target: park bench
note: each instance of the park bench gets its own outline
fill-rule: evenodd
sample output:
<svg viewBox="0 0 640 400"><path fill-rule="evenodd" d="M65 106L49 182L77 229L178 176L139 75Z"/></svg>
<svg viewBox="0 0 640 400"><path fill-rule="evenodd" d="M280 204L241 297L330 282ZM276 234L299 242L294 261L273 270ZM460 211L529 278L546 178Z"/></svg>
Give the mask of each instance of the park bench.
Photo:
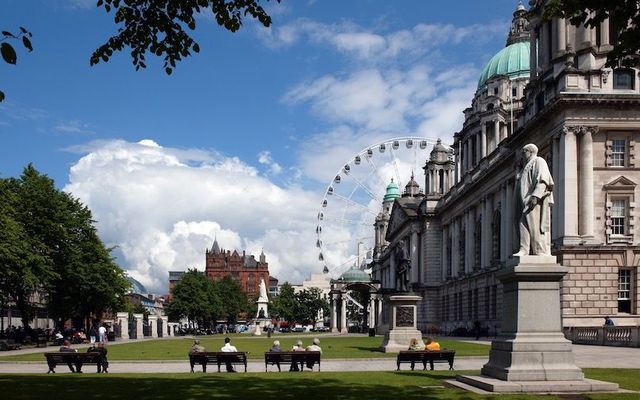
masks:
<svg viewBox="0 0 640 400"><path fill-rule="evenodd" d="M19 344L15 343L13 339L4 339L0 340L0 351L2 351L17 350L21 348L21 344Z"/></svg>
<svg viewBox="0 0 640 400"><path fill-rule="evenodd" d="M267 371L269 364L276 365L279 371L281 371L281 364L290 365L295 363L300 365L299 371L302 371L307 363L318 364L318 369L320 372L321 353L318 351L292 351L290 352L265 352L265 371Z"/></svg>
<svg viewBox="0 0 640 400"><path fill-rule="evenodd" d="M96 352L81 353L69 352L45 352L44 354L46 358L49 369L48 373L55 373L56 364L70 364L75 366L77 372L81 372L82 366L88 364L97 365L103 361L103 358L101 354Z"/></svg>
<svg viewBox="0 0 640 400"><path fill-rule="evenodd" d="M191 372L194 372L194 366L198 364L202 365L203 372L206 372L207 364L217 364L219 373L221 370L221 365L231 364L232 365L244 365L244 372L247 372L247 352L199 352L197 353L190 353L189 357L191 368Z"/></svg>
<svg viewBox="0 0 640 400"><path fill-rule="evenodd" d="M400 370L400 363L410 363L413 371L415 363L423 363L423 370L426 370L426 365L429 361L431 371L432 369L433 371L435 362L449 363L449 370L454 370L453 366L455 351L453 350L444 349L437 351L399 351L397 358L397 370Z"/></svg>

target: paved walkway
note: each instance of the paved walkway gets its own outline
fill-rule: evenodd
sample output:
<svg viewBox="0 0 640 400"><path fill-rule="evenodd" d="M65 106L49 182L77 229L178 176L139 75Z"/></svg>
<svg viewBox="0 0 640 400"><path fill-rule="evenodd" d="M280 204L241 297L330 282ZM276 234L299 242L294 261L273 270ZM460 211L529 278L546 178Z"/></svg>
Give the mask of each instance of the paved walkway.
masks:
<svg viewBox="0 0 640 400"><path fill-rule="evenodd" d="M573 349L576 363L579 367L624 368L635 368L640 369L640 348L627 348L596 346L574 345ZM113 373L170 373L189 372L190 367L187 360L179 361L111 361L109 371ZM371 359L334 359L322 360L321 371L392 371L396 369L395 358L387 359L373 358ZM0 373L42 373L48 371L43 356L43 362L12 362L0 361ZM478 370L488 361L488 357L457 357L454 364L455 370ZM264 361L258 360L250 360L248 364L248 372L265 372ZM20 354L46 351L48 349L27 349L14 352L3 352L2 356L16 353ZM62 365L55 368L59 372L68 372L67 366ZM436 369L448 369L447 364L435 364ZM87 372L94 372L94 366L87 366ZM209 366L209 372L216 372L217 368ZM276 366L269 366L269 371L277 371ZM401 368L406 371L409 366L403 364ZM473 342L489 344L487 341ZM110 343L111 346L124 342Z"/></svg>

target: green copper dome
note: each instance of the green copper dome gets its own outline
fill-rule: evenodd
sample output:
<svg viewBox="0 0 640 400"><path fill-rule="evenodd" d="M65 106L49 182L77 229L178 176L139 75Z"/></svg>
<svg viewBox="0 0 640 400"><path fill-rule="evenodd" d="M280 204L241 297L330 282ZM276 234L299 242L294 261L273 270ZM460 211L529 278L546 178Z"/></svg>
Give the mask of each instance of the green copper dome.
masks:
<svg viewBox="0 0 640 400"><path fill-rule="evenodd" d="M393 201L394 200L401 197L400 191L398 185L392 180L390 184L388 185L386 189L386 193L383 199L383 202Z"/></svg>
<svg viewBox="0 0 640 400"><path fill-rule="evenodd" d="M341 280L351 282L369 282L370 280L369 274L359 269L354 266L342 274L340 277Z"/></svg>
<svg viewBox="0 0 640 400"><path fill-rule="evenodd" d="M478 89L481 89L489 78L498 75L507 75L510 79L529 76L530 66L530 45L528 41L520 41L512 44L504 48L495 55L487 64L483 70L478 83Z"/></svg>

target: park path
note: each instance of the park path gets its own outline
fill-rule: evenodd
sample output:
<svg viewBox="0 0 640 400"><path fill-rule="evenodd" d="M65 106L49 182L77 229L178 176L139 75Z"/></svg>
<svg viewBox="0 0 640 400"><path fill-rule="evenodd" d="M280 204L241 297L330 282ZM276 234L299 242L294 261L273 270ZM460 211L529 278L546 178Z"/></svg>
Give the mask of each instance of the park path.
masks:
<svg viewBox="0 0 640 400"><path fill-rule="evenodd" d="M574 345L573 350L576 363L580 368L635 368L640 369L640 348L632 348ZM189 371L189 364L185 357L185 361L111 361L109 370L113 373L177 373ZM323 360L321 366L322 371L392 371L396 369L395 359L382 358L372 358L370 359L331 359ZM43 362L16 362L0 361L0 373L42 373L48 371L43 357ZM457 357L454 364L455 370L478 370L488 361L488 357ZM248 364L248 372L265 372L264 360L250 360ZM446 364L436 364L436 369L448 369ZM59 372L65 372L67 366L59 366L55 369ZM269 366L268 371L277 371L276 366ZM87 372L94 372L93 366L87 366ZM209 366L209 372L216 372L217 368ZM23 354L28 351L33 352L34 348L19 351ZM407 370L409 365L403 365L402 369ZM36 349L41 353L47 349ZM473 342L478 343L490 343L485 341ZM3 352L4 356L10 352Z"/></svg>

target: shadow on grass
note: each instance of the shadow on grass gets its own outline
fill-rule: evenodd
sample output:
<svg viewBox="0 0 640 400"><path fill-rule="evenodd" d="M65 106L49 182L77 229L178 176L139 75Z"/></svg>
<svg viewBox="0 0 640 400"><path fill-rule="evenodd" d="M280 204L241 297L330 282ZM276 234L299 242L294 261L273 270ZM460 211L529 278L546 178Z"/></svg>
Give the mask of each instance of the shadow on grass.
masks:
<svg viewBox="0 0 640 400"><path fill-rule="evenodd" d="M417 399L436 400L453 398L458 399L478 399L475 395L441 387L442 375L395 373L381 373L372 379L365 374L353 374L352 379L342 379L339 374L306 374L302 375L282 374L245 374L229 375L225 374L197 375L184 374L150 375L24 375L0 376L0 390L5 393L11 393L10 399L61 398L66 400L83 399L137 399L173 400L206 399L313 400L318 399Z"/></svg>

